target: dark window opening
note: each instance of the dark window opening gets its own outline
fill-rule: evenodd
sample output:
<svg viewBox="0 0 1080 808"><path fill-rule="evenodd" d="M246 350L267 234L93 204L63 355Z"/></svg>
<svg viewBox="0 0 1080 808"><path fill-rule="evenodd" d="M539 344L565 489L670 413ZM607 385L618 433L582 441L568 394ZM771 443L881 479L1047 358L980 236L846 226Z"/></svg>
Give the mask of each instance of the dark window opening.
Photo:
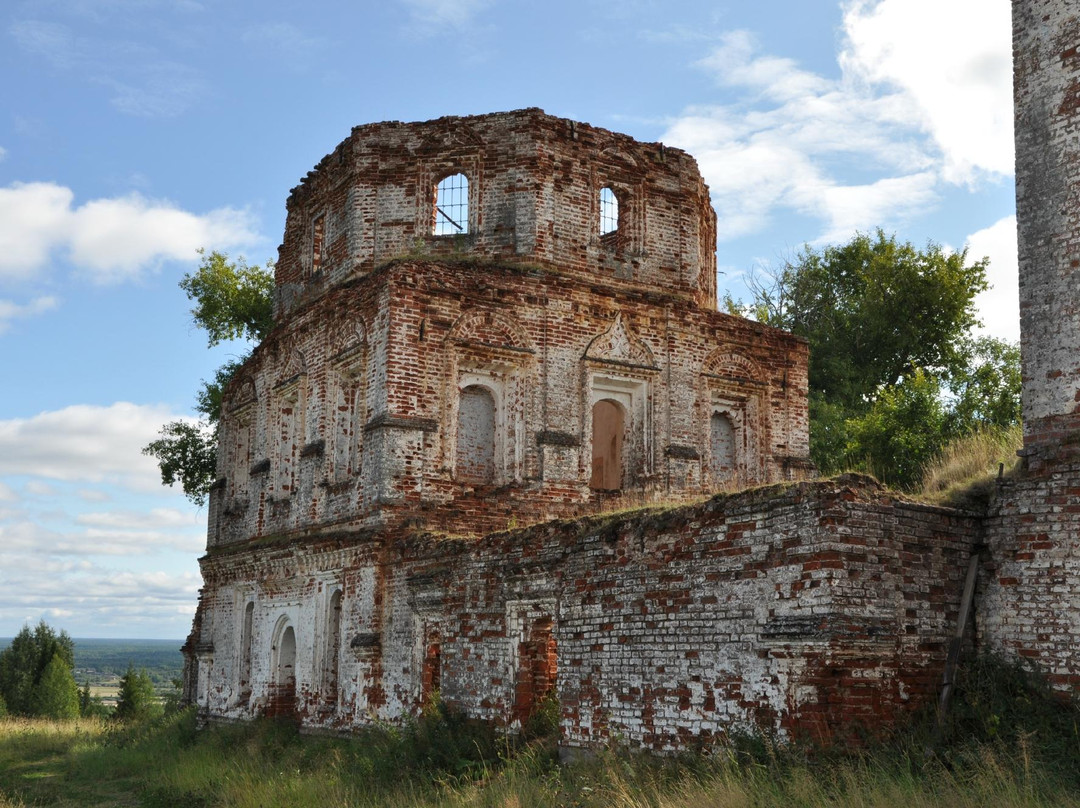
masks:
<svg viewBox="0 0 1080 808"><path fill-rule="evenodd" d="M325 666L324 697L328 704L337 704L338 695L342 595L341 590L336 590L331 598L330 603L327 629L328 633Z"/></svg>
<svg viewBox="0 0 1080 808"><path fill-rule="evenodd" d="M293 627L287 626L281 634L276 651L276 665L274 673L274 683L266 711L267 716L290 716L295 713L296 701L296 679L295 675L296 653L296 639Z"/></svg>
<svg viewBox="0 0 1080 808"><path fill-rule="evenodd" d="M252 649L252 639L254 602L248 602L245 609L242 627L240 655L239 696L241 702L246 703L250 700L251 693Z"/></svg>
<svg viewBox="0 0 1080 808"><path fill-rule="evenodd" d="M429 639L425 649L422 673L422 701L425 705L441 688L441 644L437 636Z"/></svg>
<svg viewBox="0 0 1080 808"><path fill-rule="evenodd" d="M557 650L553 620L548 616L535 621L529 628L525 638L518 646L518 670L516 683L514 717L524 723L556 688L558 668Z"/></svg>
<svg viewBox="0 0 1080 808"><path fill-rule="evenodd" d="M313 220L312 229L311 274L315 274L319 271L322 261L324 249L325 219L325 215L319 215Z"/></svg>

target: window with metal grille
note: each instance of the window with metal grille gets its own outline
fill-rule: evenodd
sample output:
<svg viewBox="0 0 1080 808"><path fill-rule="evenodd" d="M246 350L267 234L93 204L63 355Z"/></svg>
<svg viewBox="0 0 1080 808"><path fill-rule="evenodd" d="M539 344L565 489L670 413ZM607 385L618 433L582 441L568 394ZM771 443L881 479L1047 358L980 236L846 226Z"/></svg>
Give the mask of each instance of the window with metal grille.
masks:
<svg viewBox="0 0 1080 808"><path fill-rule="evenodd" d="M615 194L614 190L610 187L603 187L600 193L600 235L603 236L616 231L619 226L619 212L618 199Z"/></svg>
<svg viewBox="0 0 1080 808"><path fill-rule="evenodd" d="M437 236L463 234L468 233L468 179L464 174L458 173L447 177L438 183L436 190L435 212L433 234Z"/></svg>

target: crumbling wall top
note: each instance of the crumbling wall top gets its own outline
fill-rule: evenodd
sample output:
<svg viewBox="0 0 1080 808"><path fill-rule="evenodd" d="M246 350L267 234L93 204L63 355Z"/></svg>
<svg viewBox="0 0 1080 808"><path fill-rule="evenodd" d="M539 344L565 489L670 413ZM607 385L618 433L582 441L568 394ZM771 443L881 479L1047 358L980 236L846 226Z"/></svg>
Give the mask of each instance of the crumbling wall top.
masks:
<svg viewBox="0 0 1080 808"><path fill-rule="evenodd" d="M358 126L293 189L289 197L286 230L277 267L277 312L279 316L346 280L367 274L389 260L405 257L465 256L508 262L540 263L585 276L603 278L610 285L652 286L689 295L700 307L715 308L715 215L695 160L683 151L529 109L486 115L442 118L420 123L383 122Z"/></svg>

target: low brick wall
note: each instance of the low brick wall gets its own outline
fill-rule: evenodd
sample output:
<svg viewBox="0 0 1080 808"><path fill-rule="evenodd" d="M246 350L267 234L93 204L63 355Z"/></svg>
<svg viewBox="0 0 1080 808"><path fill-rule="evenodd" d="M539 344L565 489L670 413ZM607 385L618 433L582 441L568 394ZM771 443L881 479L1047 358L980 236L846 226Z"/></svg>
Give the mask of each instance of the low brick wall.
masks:
<svg viewBox="0 0 1080 808"><path fill-rule="evenodd" d="M977 536L977 521L957 513L896 499L863 477L771 487L669 510L583 519L493 536L450 552L444 543L430 546L429 561L418 560L414 543L404 544L402 558L439 606L443 698L495 721L513 721L515 644L523 641L521 614L554 617L563 741L567 746L587 746L618 739L655 750L678 750L738 727L761 726L822 739L890 726L901 714L932 699L940 681L948 634L954 629L966 564Z"/></svg>
<svg viewBox="0 0 1080 808"><path fill-rule="evenodd" d="M761 728L828 741L886 729L913 709L932 701L940 681L948 637L954 628L967 561L978 539L978 523L973 517L898 499L867 478L852 477L781 485L716 497L700 504L554 522L474 540L378 534L300 539L275 547L223 548L204 559L203 617L190 648L202 648L200 703L206 715L246 719L281 703L282 673L277 638L288 624L295 633L295 708L305 725L340 729L415 713L433 689L469 714L514 730L553 692L561 706L562 743L571 749L619 741L656 751L685 750L736 729Z"/></svg>

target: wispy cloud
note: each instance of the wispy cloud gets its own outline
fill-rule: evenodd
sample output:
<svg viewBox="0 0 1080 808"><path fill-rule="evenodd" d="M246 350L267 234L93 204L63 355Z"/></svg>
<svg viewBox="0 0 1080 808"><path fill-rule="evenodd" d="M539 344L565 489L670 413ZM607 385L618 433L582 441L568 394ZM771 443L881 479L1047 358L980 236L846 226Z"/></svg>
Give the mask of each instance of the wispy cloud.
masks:
<svg viewBox="0 0 1080 808"><path fill-rule="evenodd" d="M275 56L288 56L291 64L299 60L303 61L320 53L326 47L326 40L318 36L314 36L287 22L273 22L250 27L242 35L242 41L256 49L265 51Z"/></svg>
<svg viewBox="0 0 1080 808"><path fill-rule="evenodd" d="M415 34L432 35L443 32L459 32L472 24L476 16L493 4L494 0L400 0L410 15L411 29Z"/></svg>
<svg viewBox="0 0 1080 808"><path fill-rule="evenodd" d="M12 301L0 299L0 334L6 333L14 320L36 316L56 308L59 301L54 296L43 296L35 298L24 304L18 304Z"/></svg>
<svg viewBox="0 0 1080 808"><path fill-rule="evenodd" d="M61 23L34 19L16 20L9 28L9 35L26 55L44 60L56 70L64 72L77 72L84 81L110 88L113 94L110 102L119 112L142 117L175 117L194 107L210 90L200 69L162 58L155 49L137 41L104 39L78 34L70 27Z"/></svg>
<svg viewBox="0 0 1080 808"><path fill-rule="evenodd" d="M0 279L27 278L46 268L55 252L62 251L78 270L97 283L113 283L134 278L165 260L193 260L197 249L249 245L257 241L254 218L249 212L226 207L203 214L190 213L167 202L151 200L135 192L121 197L97 199L75 206L73 190L53 183L15 183L0 190Z"/></svg>
<svg viewBox="0 0 1080 808"><path fill-rule="evenodd" d="M728 31L698 63L733 100L693 106L672 121L662 139L695 154L713 194L721 241L762 230L777 211L786 210L821 220L820 240L837 240L879 225L892 227L935 206L945 185L1007 175L1011 171L1010 32L1007 3L987 5L979 0L881 0L875 3L856 0L845 5L843 44L838 59L842 75L834 80L805 69L792 60L761 52L752 33Z"/></svg>
<svg viewBox="0 0 1080 808"><path fill-rule="evenodd" d="M2 161L6 158L8 153L6 149L1 146L0 147L0 161Z"/></svg>
<svg viewBox="0 0 1080 808"><path fill-rule="evenodd" d="M115 79L110 77L98 80L115 91L111 103L118 111L135 116L151 118L178 116L191 108L208 92L208 86L199 71L176 62L162 61L147 65L136 82Z"/></svg>

